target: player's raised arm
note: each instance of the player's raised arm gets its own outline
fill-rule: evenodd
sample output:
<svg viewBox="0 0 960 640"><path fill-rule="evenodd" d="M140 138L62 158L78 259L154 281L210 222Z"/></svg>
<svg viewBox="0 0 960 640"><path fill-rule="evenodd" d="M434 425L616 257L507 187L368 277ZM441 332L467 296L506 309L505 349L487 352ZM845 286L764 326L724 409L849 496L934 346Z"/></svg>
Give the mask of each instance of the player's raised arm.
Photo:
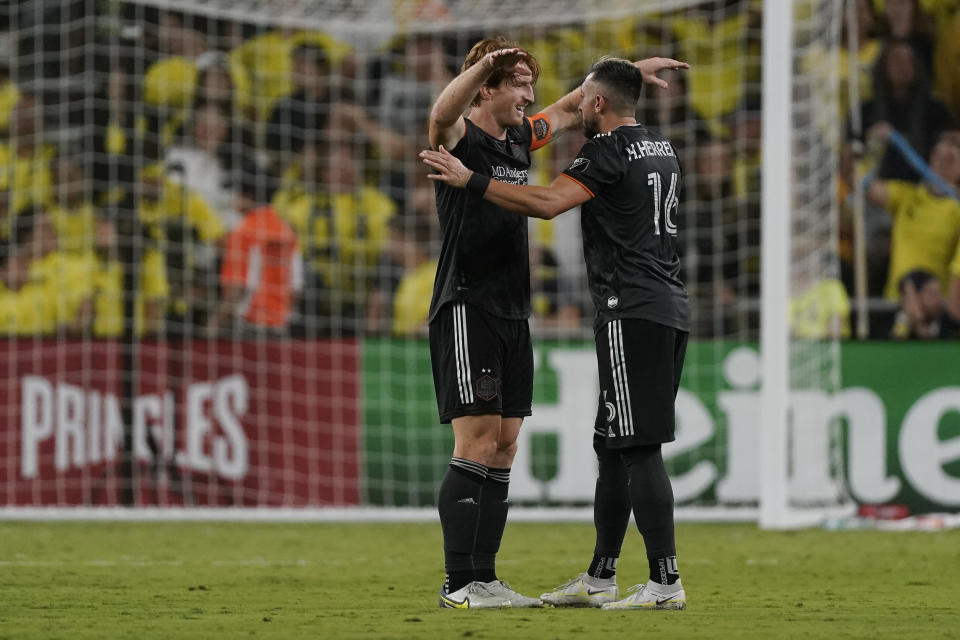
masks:
<svg viewBox="0 0 960 640"><path fill-rule="evenodd" d="M428 128L429 144L435 149L442 145L453 149L466 132L463 114L472 104L481 88L487 81L496 69L515 65L527 56L520 48L506 48L489 53L478 63L471 66L462 72L447 85L438 97L431 111Z"/></svg>
<svg viewBox="0 0 960 640"><path fill-rule="evenodd" d="M461 161L441 146L438 151L424 150L419 154L423 162L435 170L428 178L446 183L456 188L466 188L487 200L503 208L528 217L550 219L585 202L592 197L588 191L576 182L560 175L548 186L514 185L498 181L476 173L465 167Z"/></svg>
<svg viewBox="0 0 960 640"><path fill-rule="evenodd" d="M559 100L545 108L541 113L545 116L552 130L550 140L555 138L567 130L582 127L581 116L578 110L580 99L580 88L579 86ZM668 83L656 75L660 72L669 69L688 69L690 64L669 58L659 57L654 57L632 62L632 64L641 70L644 83L651 84L660 88L668 88Z"/></svg>
<svg viewBox="0 0 960 640"><path fill-rule="evenodd" d="M640 70L645 84L651 84L665 90L669 86L667 82L656 75L661 71L670 69L674 70L685 69L691 68L688 63L675 60L670 58L658 57L654 57L632 62L632 64Z"/></svg>

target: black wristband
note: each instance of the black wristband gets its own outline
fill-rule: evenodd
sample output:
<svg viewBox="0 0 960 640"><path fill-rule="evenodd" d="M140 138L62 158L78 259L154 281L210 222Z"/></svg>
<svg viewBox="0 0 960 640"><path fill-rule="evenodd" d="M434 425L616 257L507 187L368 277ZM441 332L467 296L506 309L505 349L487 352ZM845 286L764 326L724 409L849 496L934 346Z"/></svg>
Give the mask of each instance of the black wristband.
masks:
<svg viewBox="0 0 960 640"><path fill-rule="evenodd" d="M468 180L466 187L467 190L481 197L482 197L487 189L491 179L490 177L481 175L475 172L473 172Z"/></svg>

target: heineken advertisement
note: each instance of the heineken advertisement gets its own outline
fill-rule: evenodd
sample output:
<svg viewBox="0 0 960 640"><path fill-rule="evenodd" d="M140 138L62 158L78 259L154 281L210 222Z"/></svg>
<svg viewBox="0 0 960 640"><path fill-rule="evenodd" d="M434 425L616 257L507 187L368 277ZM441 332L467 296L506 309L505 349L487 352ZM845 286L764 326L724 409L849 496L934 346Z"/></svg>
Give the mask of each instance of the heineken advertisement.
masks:
<svg viewBox="0 0 960 640"><path fill-rule="evenodd" d="M903 503L914 512L960 511L960 343L851 343L842 345L842 385L834 394L811 389L796 392L791 399L791 494L800 500L821 501L837 492L831 469L842 465L851 496L860 503ZM723 342L691 343L677 403L678 439L664 448L678 505L735 505L755 504L759 493L758 446L760 429L759 362L755 346ZM363 503L392 505L430 505L453 447L450 427L438 423L426 341L367 340L363 345ZM533 416L525 421L512 474L511 492L513 501L540 504L580 504L592 502L595 463L592 448L592 430L597 408L596 362L593 343L535 343L536 371Z"/></svg>

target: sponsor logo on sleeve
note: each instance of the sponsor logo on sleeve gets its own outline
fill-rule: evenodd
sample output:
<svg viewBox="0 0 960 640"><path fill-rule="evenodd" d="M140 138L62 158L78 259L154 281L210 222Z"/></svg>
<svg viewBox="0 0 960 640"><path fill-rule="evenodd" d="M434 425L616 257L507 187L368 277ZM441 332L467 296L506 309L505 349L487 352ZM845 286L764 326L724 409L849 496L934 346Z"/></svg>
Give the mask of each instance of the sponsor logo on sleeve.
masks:
<svg viewBox="0 0 960 640"><path fill-rule="evenodd" d="M583 172L589 167L590 161L588 158L578 157L572 163L569 168L571 170L575 170Z"/></svg>

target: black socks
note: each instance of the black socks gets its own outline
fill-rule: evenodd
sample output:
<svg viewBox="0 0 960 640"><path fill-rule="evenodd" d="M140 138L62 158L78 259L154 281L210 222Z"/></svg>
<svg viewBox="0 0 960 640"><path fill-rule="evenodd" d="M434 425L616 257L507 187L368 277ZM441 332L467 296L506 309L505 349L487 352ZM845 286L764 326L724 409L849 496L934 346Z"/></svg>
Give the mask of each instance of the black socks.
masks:
<svg viewBox="0 0 960 640"><path fill-rule="evenodd" d="M474 568L474 579L481 582L489 582L497 579L495 564L495 558L502 540L508 513L508 493L510 477L510 470L490 467L484 482L480 502L479 519L473 556Z"/></svg>
<svg viewBox="0 0 960 640"><path fill-rule="evenodd" d="M611 579L615 577L618 558L617 556L608 556L600 555L595 552L592 560L587 572L590 577L601 579Z"/></svg>
<svg viewBox="0 0 960 640"><path fill-rule="evenodd" d="M453 458L440 486L438 507L444 540L445 568L446 573L445 592L455 592L472 581L489 582L497 579L495 561L502 539L507 517L510 469L489 468L482 464L461 458Z"/></svg>
<svg viewBox="0 0 960 640"><path fill-rule="evenodd" d="M452 458L439 490L438 507L444 541L445 569L446 573L445 592L450 593L456 591L475 579L472 557L479 519L481 493L487 474L487 467L479 463L460 458Z"/></svg>
<svg viewBox="0 0 960 640"><path fill-rule="evenodd" d="M674 584L679 578L676 556L656 557L647 556L650 569L650 579L661 584L668 585Z"/></svg>

